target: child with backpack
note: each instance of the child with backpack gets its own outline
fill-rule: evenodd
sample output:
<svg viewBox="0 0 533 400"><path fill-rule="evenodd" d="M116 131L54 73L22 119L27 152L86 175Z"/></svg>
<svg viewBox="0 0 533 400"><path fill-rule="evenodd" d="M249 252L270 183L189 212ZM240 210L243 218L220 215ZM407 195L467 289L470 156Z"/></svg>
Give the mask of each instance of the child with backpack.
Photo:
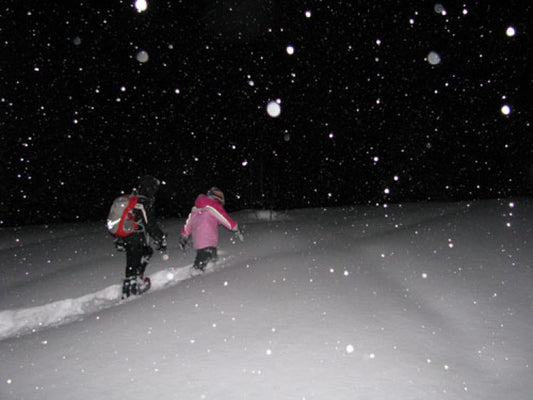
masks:
<svg viewBox="0 0 533 400"><path fill-rule="evenodd" d="M126 267L122 290L122 299L133 295L139 294L149 289L151 280L143 275L153 252L150 242L152 240L157 250L166 251L166 235L161 229L156 220L154 209L155 195L160 185L159 180L147 174L140 179L137 190L133 190L132 194L121 196L115 200L110 211L107 222L108 230L115 238L115 245L118 250L126 252Z"/></svg>
<svg viewBox="0 0 533 400"><path fill-rule="evenodd" d="M218 225L222 225L229 230L234 232L242 242L243 236L239 229L237 222L230 217L224 208L225 201L223 192L218 187L213 187L205 194L200 194L196 199L193 207L185 223L182 228L179 243L180 247L184 250L190 237L192 237L193 247L196 251L196 257L192 268L200 271L204 271L208 263L217 260L218 232Z"/></svg>

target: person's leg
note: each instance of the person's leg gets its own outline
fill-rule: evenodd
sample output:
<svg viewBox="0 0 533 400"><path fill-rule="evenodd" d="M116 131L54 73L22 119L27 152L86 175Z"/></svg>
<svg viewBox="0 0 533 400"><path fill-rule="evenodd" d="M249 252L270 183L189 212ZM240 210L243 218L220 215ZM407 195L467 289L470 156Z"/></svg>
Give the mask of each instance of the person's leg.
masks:
<svg viewBox="0 0 533 400"><path fill-rule="evenodd" d="M142 267L143 256L144 250L144 245L141 236L136 234L134 234L124 240L126 251L126 270L125 277L132 277L138 275L138 274Z"/></svg>
<svg viewBox="0 0 533 400"><path fill-rule="evenodd" d="M209 262L217 259L217 251L216 247L206 247L208 248L198 249L196 255L193 267L203 271Z"/></svg>
<svg viewBox="0 0 533 400"><path fill-rule="evenodd" d="M211 257L209 261L216 262L218 260L217 249L216 247L212 247L211 250Z"/></svg>
<svg viewBox="0 0 533 400"><path fill-rule="evenodd" d="M152 247L146 244L144 244L142 250L142 254L141 258L140 265L137 271L137 275L141 277L141 278L144 277L144 273L147 266L152 256L154 251Z"/></svg>
<svg viewBox="0 0 533 400"><path fill-rule="evenodd" d="M124 240L124 244L126 249L126 265L125 278L123 284L123 290L122 297L128 297L132 294L134 295L138 293L137 282L137 277L141 276L144 273L145 265L143 265L143 256L145 252L144 247L144 241L142 235L134 234Z"/></svg>

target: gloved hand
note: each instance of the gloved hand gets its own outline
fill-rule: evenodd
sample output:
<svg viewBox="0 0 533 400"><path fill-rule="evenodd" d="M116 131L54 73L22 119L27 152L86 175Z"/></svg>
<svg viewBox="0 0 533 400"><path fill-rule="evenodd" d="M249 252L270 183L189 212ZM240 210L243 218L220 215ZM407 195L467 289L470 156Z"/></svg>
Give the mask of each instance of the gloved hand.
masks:
<svg viewBox="0 0 533 400"><path fill-rule="evenodd" d="M189 239L182 235L181 234L179 240L178 244L181 250L185 252L186 247Z"/></svg>
<svg viewBox="0 0 533 400"><path fill-rule="evenodd" d="M166 251L167 247L167 244L166 237L164 234L159 240L155 241L154 245L155 243L156 250L163 251L163 252Z"/></svg>
<svg viewBox="0 0 533 400"><path fill-rule="evenodd" d="M122 252L126 251L126 249L124 243L120 238L116 238L114 241L115 249L116 247L117 251Z"/></svg>
<svg viewBox="0 0 533 400"><path fill-rule="evenodd" d="M242 242L244 241L244 237L241 231L239 230L241 229L237 229L235 232L235 236Z"/></svg>

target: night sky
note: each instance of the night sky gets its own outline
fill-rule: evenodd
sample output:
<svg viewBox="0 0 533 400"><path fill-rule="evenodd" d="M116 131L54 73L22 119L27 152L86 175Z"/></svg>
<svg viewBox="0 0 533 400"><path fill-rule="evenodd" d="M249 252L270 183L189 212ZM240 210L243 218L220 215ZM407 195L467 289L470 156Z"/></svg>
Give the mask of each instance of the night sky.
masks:
<svg viewBox="0 0 533 400"><path fill-rule="evenodd" d="M0 226L106 219L111 200L123 191L129 192L145 172L164 180L156 203L159 216L184 217L197 194L216 184L226 193L228 211L264 207L279 209L418 201L449 201L531 195L533 164L532 139L532 6L526 1L427 1L147 0L146 11L133 0L84 1L8 0L0 8L0 95L1 175ZM279 117L268 113L271 100L280 105Z"/></svg>

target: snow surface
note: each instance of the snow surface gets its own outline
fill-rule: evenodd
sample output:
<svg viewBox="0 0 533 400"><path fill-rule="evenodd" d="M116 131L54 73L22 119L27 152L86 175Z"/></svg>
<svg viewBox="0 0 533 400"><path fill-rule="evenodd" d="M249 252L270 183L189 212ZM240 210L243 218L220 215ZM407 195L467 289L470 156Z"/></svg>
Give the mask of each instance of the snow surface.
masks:
<svg viewBox="0 0 533 400"><path fill-rule="evenodd" d="M1 274L0 283L0 399L12 399L386 399L529 399L533 393L532 204L530 199L452 203L409 204L372 207L297 210L284 213L244 211L233 215L245 230L245 242L236 242L230 233L221 228L221 263L204 275L190 277L189 268L195 254L190 250L184 254L177 248L177 236L182 220L165 220L162 224L170 235L169 262L156 255L147 270L154 287L142 296L121 302L119 296L125 255L116 252L102 222L0 229Z"/></svg>

